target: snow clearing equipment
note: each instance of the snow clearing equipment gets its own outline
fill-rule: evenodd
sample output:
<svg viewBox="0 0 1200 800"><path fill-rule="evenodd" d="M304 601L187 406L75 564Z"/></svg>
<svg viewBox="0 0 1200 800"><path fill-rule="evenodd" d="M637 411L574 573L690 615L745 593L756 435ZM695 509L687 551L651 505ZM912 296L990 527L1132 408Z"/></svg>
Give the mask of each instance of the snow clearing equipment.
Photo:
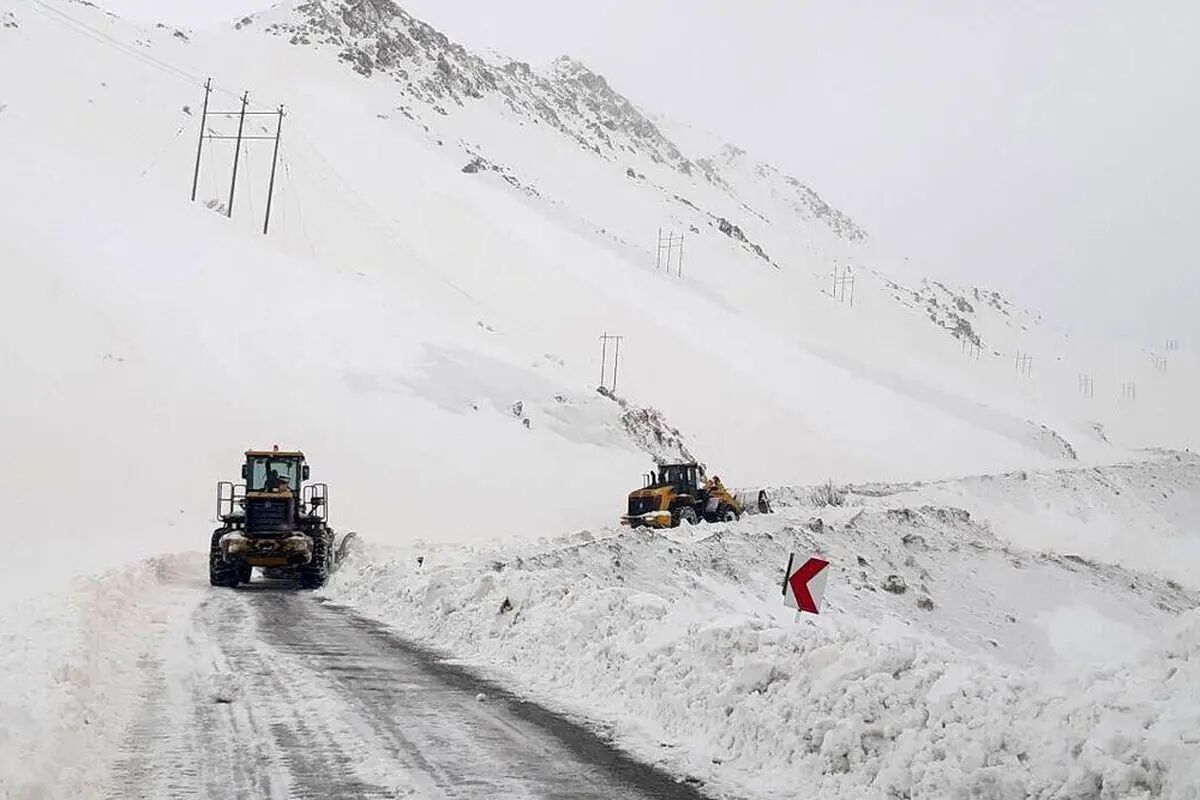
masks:
<svg viewBox="0 0 1200 800"><path fill-rule="evenodd" d="M742 505L746 514L769 514L774 512L766 489L750 489L734 490L733 493Z"/></svg>
<svg viewBox="0 0 1200 800"><path fill-rule="evenodd" d="M725 488L717 476L707 480L703 466L696 463L661 464L656 470L643 476L643 488L631 492L628 499L628 513L621 518L622 525L633 527L673 528L683 523L696 524L702 520L712 522L737 520L746 510L740 500Z"/></svg>
<svg viewBox="0 0 1200 800"><path fill-rule="evenodd" d="M328 524L328 495L325 483L306 483L310 472L303 453L296 451L280 451L277 446L269 451L248 450L242 469L243 484L222 481L217 484L218 517L223 525L212 534L210 549L210 583L215 586L233 587L250 581L254 566L270 571L272 577L295 576L302 588L313 589L323 585L336 564L335 534Z"/></svg>

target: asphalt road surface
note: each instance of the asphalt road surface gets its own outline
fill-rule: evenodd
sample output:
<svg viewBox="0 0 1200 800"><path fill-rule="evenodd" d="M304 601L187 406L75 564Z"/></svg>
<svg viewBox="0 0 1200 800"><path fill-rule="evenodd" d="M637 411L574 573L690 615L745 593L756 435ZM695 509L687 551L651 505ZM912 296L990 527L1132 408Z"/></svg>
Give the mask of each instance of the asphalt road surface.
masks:
<svg viewBox="0 0 1200 800"><path fill-rule="evenodd" d="M141 662L148 688L136 723L129 732L109 795L114 798L535 798L615 800L641 798L700 800L699 789L630 758L579 724L522 699L359 616L279 583L255 583L237 590L208 590L183 624L171 624L162 652Z"/></svg>

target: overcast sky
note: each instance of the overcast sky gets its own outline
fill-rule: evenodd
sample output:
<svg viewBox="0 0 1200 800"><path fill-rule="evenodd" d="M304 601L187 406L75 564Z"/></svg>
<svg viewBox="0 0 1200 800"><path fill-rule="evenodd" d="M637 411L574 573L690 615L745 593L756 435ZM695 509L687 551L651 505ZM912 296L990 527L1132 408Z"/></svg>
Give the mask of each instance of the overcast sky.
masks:
<svg viewBox="0 0 1200 800"><path fill-rule="evenodd" d="M807 0L408 0L401 5L471 48L491 47L536 64L566 52L582 59L642 107L707 129L792 173L881 239L937 275L992 286L1068 324L1144 338L1149 345L1169 335L1200 342L1200 272L1193 230L1200 213L1200 2L924 0L811 2ZM191 0L193 18L262 6L261 0ZM105 5L118 6L162 5L151 0L109 0Z"/></svg>
<svg viewBox="0 0 1200 800"><path fill-rule="evenodd" d="M711 130L792 172L898 250L952 278L991 284L1056 317L1156 339L1200 333L1200 272L1194 231L1200 210L1200 2L993 2L986 0L875 2L596 0L581 4L552 0L408 0L407 8L470 46L490 45L530 61L545 61L564 51L580 57L638 103Z"/></svg>

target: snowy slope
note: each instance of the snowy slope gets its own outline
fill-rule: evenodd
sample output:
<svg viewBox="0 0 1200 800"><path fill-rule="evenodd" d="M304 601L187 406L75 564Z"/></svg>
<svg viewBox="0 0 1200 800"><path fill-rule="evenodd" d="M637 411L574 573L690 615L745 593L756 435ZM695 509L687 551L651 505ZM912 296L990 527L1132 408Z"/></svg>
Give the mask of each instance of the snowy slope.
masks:
<svg viewBox="0 0 1200 800"><path fill-rule="evenodd" d="M636 407L657 407L694 453L736 484L905 479L1060 465L1073 453L1091 463L1122 458L1131 446L1195 444L1195 366L1186 352L1173 354L1169 373L1154 372L1146 355L1098 354L980 302L970 318L988 344L986 358L968 360L949 330L888 281L883 248L801 184L737 152L692 154L600 78L570 59L541 70L474 55L385 2L305 2L196 32L133 24L85 4L0 0L0 52L9 68L0 72L0 148L22 156L0 162L7 286L0 302L0 331L7 409L0 426L10 463L1 492L14 516L4 535L23 567L8 586L196 546L212 517L212 483L232 473L241 448L277 442L309 451L316 475L333 486L335 523L397 539L543 534L610 522L650 456L624 429L620 407L596 395L600 332L623 334L619 392ZM255 108L288 107L272 234L259 236L271 153L260 142L244 150L233 220L209 211L226 202L231 152L228 142L208 142L197 205L188 202L203 80L217 79L216 110L230 110L246 86ZM659 227L687 234L684 276L655 272L654 241ZM830 298L829 271L849 263L858 278L854 308ZM1018 345L1039 358L1030 379L1016 377L1011 360ZM1082 401L1075 381L1086 357L1097 397ZM1116 386L1137 378L1137 401L1121 401ZM254 117L247 132L269 134L271 119ZM214 132L232 132L226 117L209 123Z"/></svg>

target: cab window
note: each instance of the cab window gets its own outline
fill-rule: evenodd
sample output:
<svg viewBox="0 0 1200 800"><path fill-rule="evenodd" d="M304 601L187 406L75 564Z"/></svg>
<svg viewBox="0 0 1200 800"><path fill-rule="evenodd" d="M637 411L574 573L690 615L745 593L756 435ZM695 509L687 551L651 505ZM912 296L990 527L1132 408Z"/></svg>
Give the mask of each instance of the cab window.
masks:
<svg viewBox="0 0 1200 800"><path fill-rule="evenodd" d="M250 474L248 482L250 491L269 491L280 488L288 488L294 492L298 492L300 483L300 472L298 460L266 457L256 457L250 459Z"/></svg>

